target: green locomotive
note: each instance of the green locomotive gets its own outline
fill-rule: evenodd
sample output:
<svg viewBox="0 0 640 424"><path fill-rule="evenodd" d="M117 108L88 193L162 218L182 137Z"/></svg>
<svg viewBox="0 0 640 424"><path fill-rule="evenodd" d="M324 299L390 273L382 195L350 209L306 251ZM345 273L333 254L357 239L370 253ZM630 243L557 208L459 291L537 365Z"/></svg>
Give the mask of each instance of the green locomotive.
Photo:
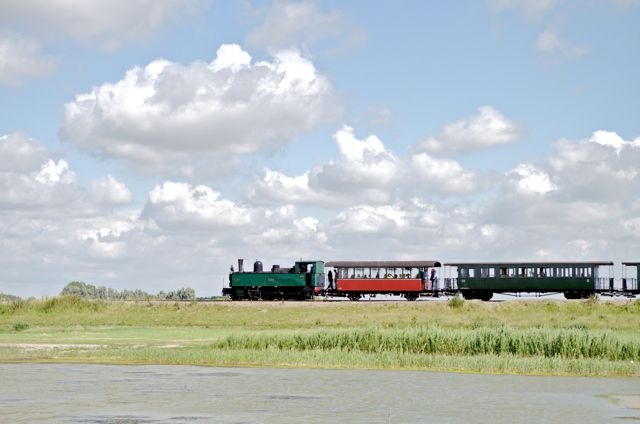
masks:
<svg viewBox="0 0 640 424"><path fill-rule="evenodd" d="M264 271L262 262L256 260L253 265L253 272L244 272L243 267L243 259L238 259L238 271L234 271L232 266L229 276L229 287L223 288L223 295L228 295L233 300L264 300L287 299L303 300L310 299L324 288L324 261L298 261L290 268L284 268L274 264L270 271Z"/></svg>

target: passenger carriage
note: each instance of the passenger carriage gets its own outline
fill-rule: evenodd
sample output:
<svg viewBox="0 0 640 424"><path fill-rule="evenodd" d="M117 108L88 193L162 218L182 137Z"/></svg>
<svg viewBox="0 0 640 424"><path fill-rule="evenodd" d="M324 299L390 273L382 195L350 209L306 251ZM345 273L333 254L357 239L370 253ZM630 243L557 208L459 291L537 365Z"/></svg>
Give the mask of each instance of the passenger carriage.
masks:
<svg viewBox="0 0 640 424"><path fill-rule="evenodd" d="M491 262L487 263L471 262L454 262L445 264L448 273L456 272L457 276L449 278L449 283L457 288L466 299L473 299L490 300L495 293L512 294L518 296L524 293L534 293L539 295L543 293L563 293L566 299L573 299L586 298L595 293L614 293L615 291L611 269L613 262L607 261L596 261L592 262ZM609 267L608 273L602 268Z"/></svg>
<svg viewBox="0 0 640 424"><path fill-rule="evenodd" d="M423 260L419 261L329 261L324 265L328 268L333 268L331 277L327 278L329 286L325 293L330 296L346 297L355 301L366 295L374 296L379 295L388 295L401 296L409 300L415 300L422 295L437 296L440 290L438 286L438 277L436 269L441 267L441 263L433 260Z"/></svg>
<svg viewBox="0 0 640 424"><path fill-rule="evenodd" d="M621 283L622 285L621 290L624 295L631 297L640 294L640 291L638 287L638 277L640 277L640 262L622 262L622 274Z"/></svg>

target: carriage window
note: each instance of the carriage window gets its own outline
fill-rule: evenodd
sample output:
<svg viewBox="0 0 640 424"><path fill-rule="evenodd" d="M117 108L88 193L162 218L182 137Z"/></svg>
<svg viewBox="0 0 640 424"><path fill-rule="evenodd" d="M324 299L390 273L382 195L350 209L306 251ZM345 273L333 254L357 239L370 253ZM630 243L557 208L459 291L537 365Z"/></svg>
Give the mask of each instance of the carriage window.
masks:
<svg viewBox="0 0 640 424"><path fill-rule="evenodd" d="M592 271L590 267L581 267L581 268L576 269L577 273L576 275L579 277L591 277L592 275Z"/></svg>
<svg viewBox="0 0 640 424"><path fill-rule="evenodd" d="M503 277L514 277L518 275L518 270L515 268L500 268L500 276Z"/></svg>

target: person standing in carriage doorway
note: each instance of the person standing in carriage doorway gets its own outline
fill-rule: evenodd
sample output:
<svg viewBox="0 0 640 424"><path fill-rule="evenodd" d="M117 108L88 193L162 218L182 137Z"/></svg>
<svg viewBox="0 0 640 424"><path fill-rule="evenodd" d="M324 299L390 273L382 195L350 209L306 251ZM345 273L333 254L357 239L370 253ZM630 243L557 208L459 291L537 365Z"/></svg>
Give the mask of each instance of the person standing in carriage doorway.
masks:
<svg viewBox="0 0 640 424"><path fill-rule="evenodd" d="M435 268L432 268L431 271L429 279L430 281L430 288L431 290L435 290L436 289L436 285L437 279L436 272Z"/></svg>
<svg viewBox="0 0 640 424"><path fill-rule="evenodd" d="M426 281L426 270L425 268L421 268L419 273L423 289L423 290L427 290L428 289Z"/></svg>
<svg viewBox="0 0 640 424"><path fill-rule="evenodd" d="M333 274L331 270L329 270L328 275L328 282L329 280L328 290L333 290Z"/></svg>

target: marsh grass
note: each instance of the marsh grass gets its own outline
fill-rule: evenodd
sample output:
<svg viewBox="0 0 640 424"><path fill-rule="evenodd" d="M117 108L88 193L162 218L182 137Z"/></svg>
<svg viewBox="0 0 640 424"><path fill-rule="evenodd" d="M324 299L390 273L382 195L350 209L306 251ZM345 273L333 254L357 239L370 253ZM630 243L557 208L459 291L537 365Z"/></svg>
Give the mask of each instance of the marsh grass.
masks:
<svg viewBox="0 0 640 424"><path fill-rule="evenodd" d="M511 355L520 357L573 358L607 359L611 361L640 360L640 339L618 335L609 331L534 329L515 330L507 327L496 328L485 328L473 330L463 329L411 328L397 331L372 328L366 329L333 331L319 330L287 335L280 334L274 335L251 334L231 335L214 345L218 349L239 349L260 350L273 348L283 350L307 351L316 350L339 350L349 352L353 351L378 354L388 352L403 354L438 354L454 356L497 355Z"/></svg>
<svg viewBox="0 0 640 424"><path fill-rule="evenodd" d="M120 363L150 363L249 366L284 366L350 368L402 368L456 371L543 374L640 376L640 301L514 301L499 303L485 303L477 301L409 302L239 302L120 302L88 301L74 296L48 299L0 303L0 361L34 361Z"/></svg>
<svg viewBox="0 0 640 424"><path fill-rule="evenodd" d="M332 328L345 328L379 326L389 328L401 328L412 326L436 325L449 328L498 327L505 325L514 328L528 328L538 326L553 328L612 329L618 331L637 331L640 326L640 300L615 302L605 301L592 302L588 300L570 302L537 300L494 303L462 300L461 304L453 299L441 302L256 302L222 302L200 303L196 302L116 301L87 300L72 295L47 299L0 302L0 332L18 321L34 326L177 326L215 328L293 329L327 327Z"/></svg>

